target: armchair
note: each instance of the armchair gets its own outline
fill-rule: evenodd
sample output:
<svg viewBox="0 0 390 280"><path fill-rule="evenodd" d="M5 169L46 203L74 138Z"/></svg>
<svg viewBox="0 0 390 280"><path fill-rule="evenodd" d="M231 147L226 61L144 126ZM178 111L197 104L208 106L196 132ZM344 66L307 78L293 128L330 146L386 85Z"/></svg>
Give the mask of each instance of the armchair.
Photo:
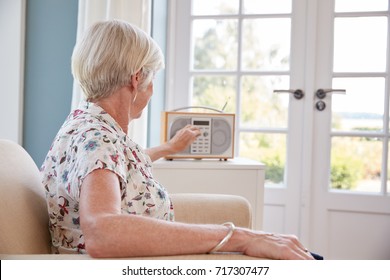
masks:
<svg viewBox="0 0 390 280"><path fill-rule="evenodd" d="M0 259L91 259L89 255L56 255L50 254L50 236L48 228L48 215L44 191L41 185L39 171L29 154L19 145L13 142L0 139ZM172 199L175 206L176 221L191 223L211 223L218 224L228 221L234 222L238 226L252 228L251 206L246 199L238 196L229 195L183 194L172 194ZM203 255L189 255L142 258L143 259L253 259L253 258L237 254L219 254L213 255L205 254Z"/></svg>

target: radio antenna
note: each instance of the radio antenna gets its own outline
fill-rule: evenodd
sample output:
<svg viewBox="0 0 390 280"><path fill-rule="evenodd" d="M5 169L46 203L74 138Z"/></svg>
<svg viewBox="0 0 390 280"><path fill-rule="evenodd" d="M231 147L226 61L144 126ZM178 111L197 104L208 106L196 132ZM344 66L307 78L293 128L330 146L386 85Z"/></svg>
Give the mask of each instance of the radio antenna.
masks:
<svg viewBox="0 0 390 280"><path fill-rule="evenodd" d="M226 107L231 98L230 96L229 96L222 108L221 111L225 111L224 110Z"/></svg>

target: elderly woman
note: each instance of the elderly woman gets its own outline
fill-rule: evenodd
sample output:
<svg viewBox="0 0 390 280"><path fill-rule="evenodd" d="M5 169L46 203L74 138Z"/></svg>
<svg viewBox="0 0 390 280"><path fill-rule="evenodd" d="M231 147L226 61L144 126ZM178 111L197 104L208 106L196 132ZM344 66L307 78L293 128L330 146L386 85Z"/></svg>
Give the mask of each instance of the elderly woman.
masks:
<svg viewBox="0 0 390 280"><path fill-rule="evenodd" d="M153 93L153 79L156 72L164 66L162 52L153 39L136 27L123 21L114 20L97 23L90 28L76 46L72 58L72 69L74 77L78 80L84 92L86 101L70 114L59 131L41 168L42 180L46 190L53 249L56 253L87 253L94 257L123 257L192 254L215 252L239 252L251 256L278 259L313 259L310 254L295 236L274 234L242 228L235 228L233 224L217 225L193 225L174 222L174 208L167 192L151 175L151 162L159 158L182 150L195 140L200 133L196 127L189 126L180 131L170 142L155 148L145 150L131 140L127 134L128 125L131 121L140 117L143 110L147 105Z"/></svg>

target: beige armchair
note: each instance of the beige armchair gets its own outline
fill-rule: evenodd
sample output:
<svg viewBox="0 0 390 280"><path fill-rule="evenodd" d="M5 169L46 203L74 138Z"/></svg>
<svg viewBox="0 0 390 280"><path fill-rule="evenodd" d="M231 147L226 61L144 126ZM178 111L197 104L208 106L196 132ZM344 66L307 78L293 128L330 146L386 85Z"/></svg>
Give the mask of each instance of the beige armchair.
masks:
<svg viewBox="0 0 390 280"><path fill-rule="evenodd" d="M0 259L89 259L89 255L50 255L50 235L48 229L48 217L44 191L40 183L39 170L30 156L21 146L13 142L0 139ZM252 226L251 207L247 200L241 197L229 195L189 194L173 194L172 199L175 206L176 220L180 222L195 223L209 223L220 224L227 221L232 221L238 226L250 228ZM213 255L206 254L202 255L189 255L158 257L151 257L148 259L253 259L246 256L235 254L219 254Z"/></svg>

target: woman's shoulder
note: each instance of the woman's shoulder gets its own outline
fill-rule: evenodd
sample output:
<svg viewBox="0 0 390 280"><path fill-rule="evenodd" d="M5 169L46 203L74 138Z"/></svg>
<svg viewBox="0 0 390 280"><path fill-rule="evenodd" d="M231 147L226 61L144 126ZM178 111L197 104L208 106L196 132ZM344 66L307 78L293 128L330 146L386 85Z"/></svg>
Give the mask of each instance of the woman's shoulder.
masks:
<svg viewBox="0 0 390 280"><path fill-rule="evenodd" d="M62 128L62 133L66 133L70 135L74 135L83 137L88 136L94 136L99 138L99 136L112 139L121 137L121 134L116 124L103 112L99 113L87 111L81 109L77 109L71 113L66 120Z"/></svg>

